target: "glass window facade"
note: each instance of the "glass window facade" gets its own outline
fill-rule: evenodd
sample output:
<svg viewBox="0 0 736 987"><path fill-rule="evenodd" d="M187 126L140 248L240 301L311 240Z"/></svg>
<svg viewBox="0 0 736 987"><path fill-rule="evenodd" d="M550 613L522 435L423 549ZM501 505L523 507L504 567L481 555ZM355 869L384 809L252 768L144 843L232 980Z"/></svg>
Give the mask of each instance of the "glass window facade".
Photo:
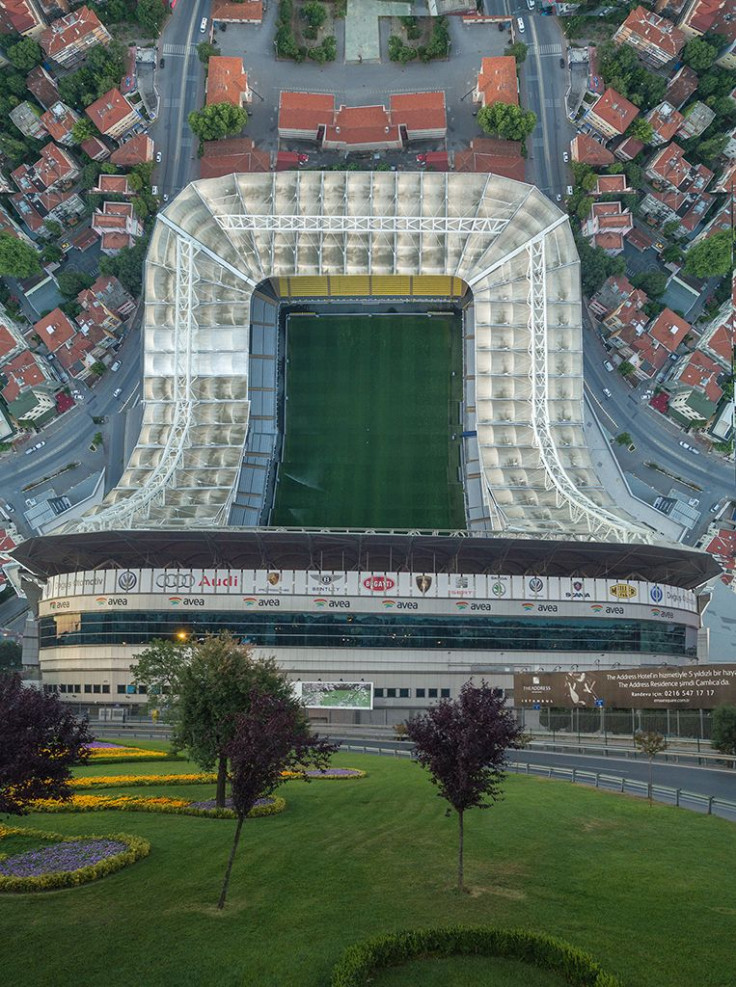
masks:
<svg viewBox="0 0 736 987"><path fill-rule="evenodd" d="M39 641L41 649L67 646L142 645L155 638L173 638L183 632L194 637L227 629L243 642L265 647L407 649L479 651L598 652L606 651L687 655L685 625L633 619L594 619L563 617L510 617L453 615L437 616L385 613L263 613L208 611L193 613L145 611L106 611L44 616L39 621Z"/></svg>

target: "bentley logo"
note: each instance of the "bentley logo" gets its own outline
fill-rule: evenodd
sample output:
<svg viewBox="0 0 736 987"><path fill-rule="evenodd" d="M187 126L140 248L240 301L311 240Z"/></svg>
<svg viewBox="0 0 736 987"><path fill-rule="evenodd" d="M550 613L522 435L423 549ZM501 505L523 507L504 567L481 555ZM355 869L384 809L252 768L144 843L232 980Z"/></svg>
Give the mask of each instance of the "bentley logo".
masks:
<svg viewBox="0 0 736 987"><path fill-rule="evenodd" d="M117 580L119 588L127 593L137 585L137 576L131 570L127 570L120 573Z"/></svg>
<svg viewBox="0 0 736 987"><path fill-rule="evenodd" d="M338 582L342 579L342 575L328 574L314 572L310 572L310 578L322 586L330 586Z"/></svg>
<svg viewBox="0 0 736 987"><path fill-rule="evenodd" d="M426 594L432 585L432 576L423 575L414 577L417 587L422 594Z"/></svg>
<svg viewBox="0 0 736 987"><path fill-rule="evenodd" d="M272 571L267 573L267 580L270 585L275 587L279 584L281 577L281 573L274 571Z"/></svg>

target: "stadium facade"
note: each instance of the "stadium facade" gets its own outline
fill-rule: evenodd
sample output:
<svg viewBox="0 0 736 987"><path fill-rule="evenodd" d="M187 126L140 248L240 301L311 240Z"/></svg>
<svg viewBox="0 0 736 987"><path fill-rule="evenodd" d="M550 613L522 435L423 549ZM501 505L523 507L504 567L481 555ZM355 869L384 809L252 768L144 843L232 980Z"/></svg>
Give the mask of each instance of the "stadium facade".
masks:
<svg viewBox="0 0 736 987"><path fill-rule="evenodd" d="M64 534L28 541L15 554L40 587L40 656L45 685L79 701L137 703L128 672L132 657L153 636L193 636L226 627L264 653L273 653L294 679L371 680L376 685L376 706L401 713L456 690L469 675L482 675L508 690L514 668L691 662L697 655L699 608L696 590L713 572L714 565L702 554L662 543L658 533L616 503L597 475L585 437L579 263L567 218L536 188L495 176L410 173L298 172L233 176L190 184L157 218L145 270L144 413L140 437L121 480L102 504ZM463 340L462 464L467 527L461 532L314 532L265 528L280 442L280 319L293 304L346 302L362 306L418 304L461 312Z"/></svg>

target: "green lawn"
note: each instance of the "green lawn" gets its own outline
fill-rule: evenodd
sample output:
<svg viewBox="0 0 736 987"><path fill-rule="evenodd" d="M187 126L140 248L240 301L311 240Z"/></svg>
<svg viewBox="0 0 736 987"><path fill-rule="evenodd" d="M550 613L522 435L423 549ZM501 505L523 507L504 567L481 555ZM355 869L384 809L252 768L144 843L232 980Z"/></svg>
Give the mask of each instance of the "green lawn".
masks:
<svg viewBox="0 0 736 987"><path fill-rule="evenodd" d="M460 431L458 406L462 396L462 344L459 320L451 316L394 315L366 317L291 316L288 322L284 450L271 522L276 525L352 527L447 528L465 527L462 487L458 480Z"/></svg>
<svg viewBox="0 0 736 987"><path fill-rule="evenodd" d="M386 931L460 922L530 928L556 935L589 952L629 987L731 987L733 983L733 927L736 903L733 869L734 826L722 820L555 782L511 776L505 784L505 800L487 812L470 812L466 825L466 874L471 893L462 896L454 890L456 824L419 767L404 761L348 754L336 757L336 765L366 768L369 776L357 782L290 782L281 789L288 803L284 814L246 822L224 914L214 908L235 823L230 821L143 813L34 814L20 820L20 825L72 834L128 832L151 840L151 856L108 878L80 888L42 894L0 897L4 981L10 984L145 987L215 984L228 987L327 987L332 966L348 943ZM462 970L479 971L478 985L491 984L481 962L458 960L456 980L422 974L421 964L412 964L405 978L386 972L374 985L477 984L462 977ZM505 969L498 984L528 986L556 981ZM195 798L213 795L213 786L162 787L160 793ZM161 766L125 763L119 772L151 773Z"/></svg>

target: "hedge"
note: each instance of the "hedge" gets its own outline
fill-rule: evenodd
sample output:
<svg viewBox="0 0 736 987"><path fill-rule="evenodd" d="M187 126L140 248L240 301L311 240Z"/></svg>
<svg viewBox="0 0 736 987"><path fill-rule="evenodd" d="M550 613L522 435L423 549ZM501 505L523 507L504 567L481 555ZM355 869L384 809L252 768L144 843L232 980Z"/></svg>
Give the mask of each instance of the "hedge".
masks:
<svg viewBox="0 0 736 987"><path fill-rule="evenodd" d="M16 877L0 875L0 892L21 893L44 891L76 886L94 881L113 873L149 854L151 846L148 841L140 837L122 833L109 834L104 836L89 835L70 837L62 834L18 827L7 827L0 824L0 840L5 836L17 834L41 838L54 842L76 842L102 839L122 842L128 846L128 850L102 860L94 864L71 871L52 873L38 876Z"/></svg>
<svg viewBox="0 0 736 987"><path fill-rule="evenodd" d="M522 930L458 926L411 930L376 937L348 947L332 972L331 987L363 987L375 971L426 956L443 958L458 955L477 955L501 957L518 960L558 974L574 987L623 987L618 979L604 971L591 955L563 941L547 935Z"/></svg>
<svg viewBox="0 0 736 987"><path fill-rule="evenodd" d="M87 795L78 795L65 802L58 802L50 800L39 800L29 805L30 811L51 813L64 812L118 811L136 811L178 814L215 818L236 819L237 815L234 810L227 808L203 809L193 808L190 803L180 799L156 798L137 798L129 796L111 797ZM272 815L282 812L286 807L286 800L275 795L272 802L266 805L254 806L247 818L258 818Z"/></svg>

